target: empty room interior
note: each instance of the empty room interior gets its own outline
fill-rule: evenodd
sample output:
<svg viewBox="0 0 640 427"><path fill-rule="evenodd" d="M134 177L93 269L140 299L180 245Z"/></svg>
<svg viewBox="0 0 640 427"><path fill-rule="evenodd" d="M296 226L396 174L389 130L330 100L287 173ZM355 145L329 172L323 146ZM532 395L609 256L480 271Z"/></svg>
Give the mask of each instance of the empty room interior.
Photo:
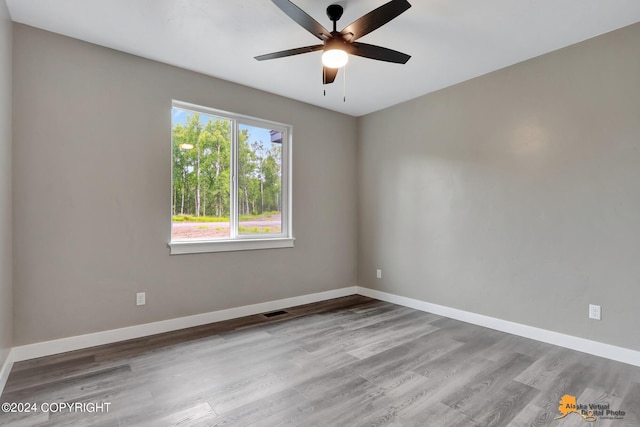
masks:
<svg viewBox="0 0 640 427"><path fill-rule="evenodd" d="M0 425L7 426L470 426L640 426L640 3L636 0L445 1L441 0L242 0L238 1L0 0Z"/></svg>

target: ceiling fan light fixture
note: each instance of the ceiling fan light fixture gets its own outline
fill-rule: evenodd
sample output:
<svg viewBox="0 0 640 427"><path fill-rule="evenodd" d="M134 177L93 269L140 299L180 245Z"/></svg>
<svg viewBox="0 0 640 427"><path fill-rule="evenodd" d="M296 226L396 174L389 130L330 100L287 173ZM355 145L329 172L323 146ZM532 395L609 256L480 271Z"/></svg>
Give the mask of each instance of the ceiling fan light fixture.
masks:
<svg viewBox="0 0 640 427"><path fill-rule="evenodd" d="M344 67L347 63L349 58L347 53L343 50L333 48L335 49L329 49L324 51L322 55L322 62L325 67L332 68L339 68Z"/></svg>

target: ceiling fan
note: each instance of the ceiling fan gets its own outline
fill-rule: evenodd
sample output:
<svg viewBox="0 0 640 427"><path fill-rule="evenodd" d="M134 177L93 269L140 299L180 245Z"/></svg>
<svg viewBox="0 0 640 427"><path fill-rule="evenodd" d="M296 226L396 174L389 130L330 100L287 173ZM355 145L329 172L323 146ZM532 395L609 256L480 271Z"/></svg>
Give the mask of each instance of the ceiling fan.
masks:
<svg viewBox="0 0 640 427"><path fill-rule="evenodd" d="M334 82L339 69L347 63L349 54L382 61L404 64L410 59L410 55L383 47L357 42L356 40L377 29L397 17L411 7L407 0L392 0L356 20L341 31L337 31L337 21L342 17L343 7L335 3L327 7L327 15L333 23L333 31L329 31L305 12L289 0L272 0L274 4L293 20L324 43L266 54L254 57L260 61L285 57L322 50L323 74L323 84L329 84Z"/></svg>

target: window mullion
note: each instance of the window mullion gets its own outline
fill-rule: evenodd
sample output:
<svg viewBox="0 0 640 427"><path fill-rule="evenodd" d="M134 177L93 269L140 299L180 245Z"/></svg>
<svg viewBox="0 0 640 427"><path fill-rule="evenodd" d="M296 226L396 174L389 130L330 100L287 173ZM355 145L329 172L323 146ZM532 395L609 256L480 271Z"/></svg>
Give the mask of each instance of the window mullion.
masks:
<svg viewBox="0 0 640 427"><path fill-rule="evenodd" d="M239 132L237 120L232 120L231 151L231 172L230 201L230 238L235 240L238 236L238 158L239 154L238 147L238 136Z"/></svg>

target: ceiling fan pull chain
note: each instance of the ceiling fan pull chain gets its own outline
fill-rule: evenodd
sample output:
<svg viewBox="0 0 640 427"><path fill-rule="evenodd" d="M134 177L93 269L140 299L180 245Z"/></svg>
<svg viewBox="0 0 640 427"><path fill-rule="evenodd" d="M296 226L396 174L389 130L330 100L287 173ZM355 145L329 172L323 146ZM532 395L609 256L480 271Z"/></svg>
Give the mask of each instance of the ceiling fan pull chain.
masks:
<svg viewBox="0 0 640 427"><path fill-rule="evenodd" d="M323 66L323 96L326 97L326 86L325 84L326 80L326 70Z"/></svg>
<svg viewBox="0 0 640 427"><path fill-rule="evenodd" d="M345 64L343 71L343 102L347 103L346 102L346 71L347 67Z"/></svg>

